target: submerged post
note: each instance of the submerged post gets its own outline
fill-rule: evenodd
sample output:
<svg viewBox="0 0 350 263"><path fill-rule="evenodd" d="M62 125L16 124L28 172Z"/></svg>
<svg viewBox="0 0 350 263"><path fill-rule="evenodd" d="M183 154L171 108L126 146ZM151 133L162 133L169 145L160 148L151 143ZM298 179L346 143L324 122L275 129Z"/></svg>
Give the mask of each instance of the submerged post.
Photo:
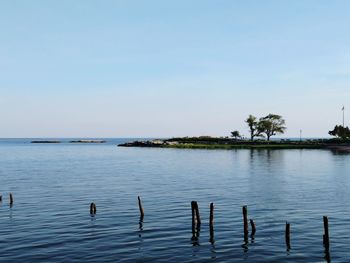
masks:
<svg viewBox="0 0 350 263"><path fill-rule="evenodd" d="M290 243L290 223L286 222L285 234L285 238L287 249L288 250L291 248Z"/></svg>
<svg viewBox="0 0 350 263"><path fill-rule="evenodd" d="M195 229L196 225L195 212L195 201L192 201L191 204L192 220L192 239L196 238L195 237L196 232Z"/></svg>
<svg viewBox="0 0 350 263"><path fill-rule="evenodd" d="M9 196L10 198L10 206L12 206L14 201L12 193L11 192Z"/></svg>
<svg viewBox="0 0 350 263"><path fill-rule="evenodd" d="M329 235L328 222L328 218L327 216L323 216L324 230L323 242L326 250L327 250L328 252L330 243L329 240Z"/></svg>
<svg viewBox="0 0 350 263"><path fill-rule="evenodd" d="M210 203L210 216L209 220L210 236L210 242L213 243L214 243L214 204L212 203Z"/></svg>
<svg viewBox="0 0 350 263"><path fill-rule="evenodd" d="M138 197L138 204L140 212L140 221L142 221L144 216L144 211L142 205L141 199L139 195Z"/></svg>
<svg viewBox="0 0 350 263"><path fill-rule="evenodd" d="M214 204L212 203L210 203L210 212L209 225L212 226L213 226L214 218Z"/></svg>
<svg viewBox="0 0 350 263"><path fill-rule="evenodd" d="M96 213L96 207L95 203L91 203L90 206L90 213L91 215L95 215Z"/></svg>
<svg viewBox="0 0 350 263"><path fill-rule="evenodd" d="M197 227L200 227L201 223L201 221L199 211L198 203L195 201L194 205L195 203L195 211L196 215Z"/></svg>
<svg viewBox="0 0 350 263"><path fill-rule="evenodd" d="M251 227L252 230L251 235L254 236L256 231L256 227L254 222L253 219L250 219L250 223Z"/></svg>
<svg viewBox="0 0 350 263"><path fill-rule="evenodd" d="M244 235L248 235L249 231L248 229L248 225L247 210L247 206L243 206L242 209L243 214L244 228Z"/></svg>

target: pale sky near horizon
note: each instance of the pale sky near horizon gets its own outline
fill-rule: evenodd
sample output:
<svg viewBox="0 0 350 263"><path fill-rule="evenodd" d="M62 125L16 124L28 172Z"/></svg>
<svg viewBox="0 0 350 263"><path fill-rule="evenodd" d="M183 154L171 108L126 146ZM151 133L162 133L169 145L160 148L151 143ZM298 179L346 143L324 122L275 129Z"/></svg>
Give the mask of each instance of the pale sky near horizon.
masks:
<svg viewBox="0 0 350 263"><path fill-rule="evenodd" d="M185 0L168 1L158 0L91 1L87 0L34 1L0 0L0 137L160 137L205 135L226 136L233 130L238 130L248 137L248 130L244 121L250 113L258 117L271 113L280 114L285 118L288 129L283 137L298 137L301 128L305 137L326 137L329 130L342 122L341 107L345 106L345 124L350 125L350 1L244 0Z"/></svg>

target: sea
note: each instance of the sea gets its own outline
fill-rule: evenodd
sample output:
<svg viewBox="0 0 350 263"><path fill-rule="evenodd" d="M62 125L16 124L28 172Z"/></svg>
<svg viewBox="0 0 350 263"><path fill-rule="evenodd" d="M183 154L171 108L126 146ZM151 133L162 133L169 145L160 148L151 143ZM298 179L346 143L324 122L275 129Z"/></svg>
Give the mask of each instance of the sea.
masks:
<svg viewBox="0 0 350 263"><path fill-rule="evenodd" d="M65 138L56 144L32 144L37 138L0 139L0 229L0 262L318 262L350 262L350 153L324 150L291 149L275 150L254 149L216 150L147 148L117 147L119 143L135 140L131 138L116 139L105 138L106 144L70 143L74 138ZM253 235L250 226L248 236L244 236L242 206L247 206L248 218L255 222L257 232ZM201 224L193 235L191 201L198 202ZM328 250L323 243L324 227L323 216L328 217L330 244ZM209 224L210 202L214 205L213 231L211 236ZM286 221L290 224L290 247L286 245L285 235ZM140 218L138 196L140 196L145 218ZM96 204L96 214L90 214L90 203ZM8 200L11 192L13 197L13 204Z"/></svg>

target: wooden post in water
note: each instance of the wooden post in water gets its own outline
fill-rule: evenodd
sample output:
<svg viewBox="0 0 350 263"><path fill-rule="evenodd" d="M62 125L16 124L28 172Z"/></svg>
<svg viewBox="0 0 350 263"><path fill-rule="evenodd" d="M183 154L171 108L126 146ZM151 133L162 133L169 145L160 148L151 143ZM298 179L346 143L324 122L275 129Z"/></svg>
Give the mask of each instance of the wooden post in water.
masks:
<svg viewBox="0 0 350 263"><path fill-rule="evenodd" d="M141 199L139 195L138 197L138 204L140 212L140 221L142 221L144 217L144 211L142 205Z"/></svg>
<svg viewBox="0 0 350 263"><path fill-rule="evenodd" d="M213 243L214 243L214 204L212 203L210 203L210 216L209 220L210 236L210 242Z"/></svg>
<svg viewBox="0 0 350 263"><path fill-rule="evenodd" d="M10 206L12 206L14 201L12 193L11 192L9 196L10 198Z"/></svg>
<svg viewBox="0 0 350 263"><path fill-rule="evenodd" d="M96 207L95 203L91 203L90 206L90 213L91 215L95 215L96 213Z"/></svg>
<svg viewBox="0 0 350 263"><path fill-rule="evenodd" d="M192 201L191 204L192 220L192 239L194 239L196 234L196 230L195 229L196 225L195 212L195 201Z"/></svg>
<svg viewBox="0 0 350 263"><path fill-rule="evenodd" d="M253 219L250 219L250 223L252 231L251 235L254 236L256 231L256 227L254 222Z"/></svg>
<svg viewBox="0 0 350 263"><path fill-rule="evenodd" d="M290 223L286 222L285 234L285 238L287 249L288 250L291 248L290 243Z"/></svg>
<svg viewBox="0 0 350 263"><path fill-rule="evenodd" d="M243 206L242 209L243 214L244 228L244 235L248 235L249 231L248 229L248 225L247 210L247 206Z"/></svg>
<svg viewBox="0 0 350 263"><path fill-rule="evenodd" d="M195 200L195 210L196 216L197 228L199 228L201 224L201 222L199 210L198 204Z"/></svg>
<svg viewBox="0 0 350 263"><path fill-rule="evenodd" d="M212 203L210 203L210 212L209 225L212 226L213 226L214 218L214 204Z"/></svg>
<svg viewBox="0 0 350 263"><path fill-rule="evenodd" d="M327 252L329 249L329 244L330 246L329 237L328 220L328 217L327 216L323 216L324 230L323 242L326 250Z"/></svg>
<svg viewBox="0 0 350 263"><path fill-rule="evenodd" d="M2 202L2 195L0 195L0 202Z"/></svg>

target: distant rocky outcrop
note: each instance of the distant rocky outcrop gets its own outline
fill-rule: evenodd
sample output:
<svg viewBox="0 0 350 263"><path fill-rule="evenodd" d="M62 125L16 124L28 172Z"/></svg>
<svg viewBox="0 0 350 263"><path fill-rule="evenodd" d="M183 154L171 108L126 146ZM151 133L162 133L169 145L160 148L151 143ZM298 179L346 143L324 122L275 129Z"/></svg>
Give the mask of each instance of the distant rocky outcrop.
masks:
<svg viewBox="0 0 350 263"><path fill-rule="evenodd" d="M55 140L33 140L35 141L31 141L31 143L61 143L61 141Z"/></svg>
<svg viewBox="0 0 350 263"><path fill-rule="evenodd" d="M117 146L128 147L149 147L172 148L195 149L316 149L325 148L329 145L330 141L326 139L304 140L306 141L284 139L265 141L267 140L253 140L255 141L234 138L222 137L198 136L200 137L188 137L164 139L159 139L144 141L136 141L120 144ZM350 147L349 143L348 147Z"/></svg>
<svg viewBox="0 0 350 263"><path fill-rule="evenodd" d="M172 142L165 140L155 139L157 140L141 141L137 141L129 142L121 144L117 145L119 146L124 147L160 147L168 145L173 145L177 143L177 142L172 141Z"/></svg>
<svg viewBox="0 0 350 263"><path fill-rule="evenodd" d="M103 140L72 140L74 141L70 141L70 143L104 143L107 141Z"/></svg>

